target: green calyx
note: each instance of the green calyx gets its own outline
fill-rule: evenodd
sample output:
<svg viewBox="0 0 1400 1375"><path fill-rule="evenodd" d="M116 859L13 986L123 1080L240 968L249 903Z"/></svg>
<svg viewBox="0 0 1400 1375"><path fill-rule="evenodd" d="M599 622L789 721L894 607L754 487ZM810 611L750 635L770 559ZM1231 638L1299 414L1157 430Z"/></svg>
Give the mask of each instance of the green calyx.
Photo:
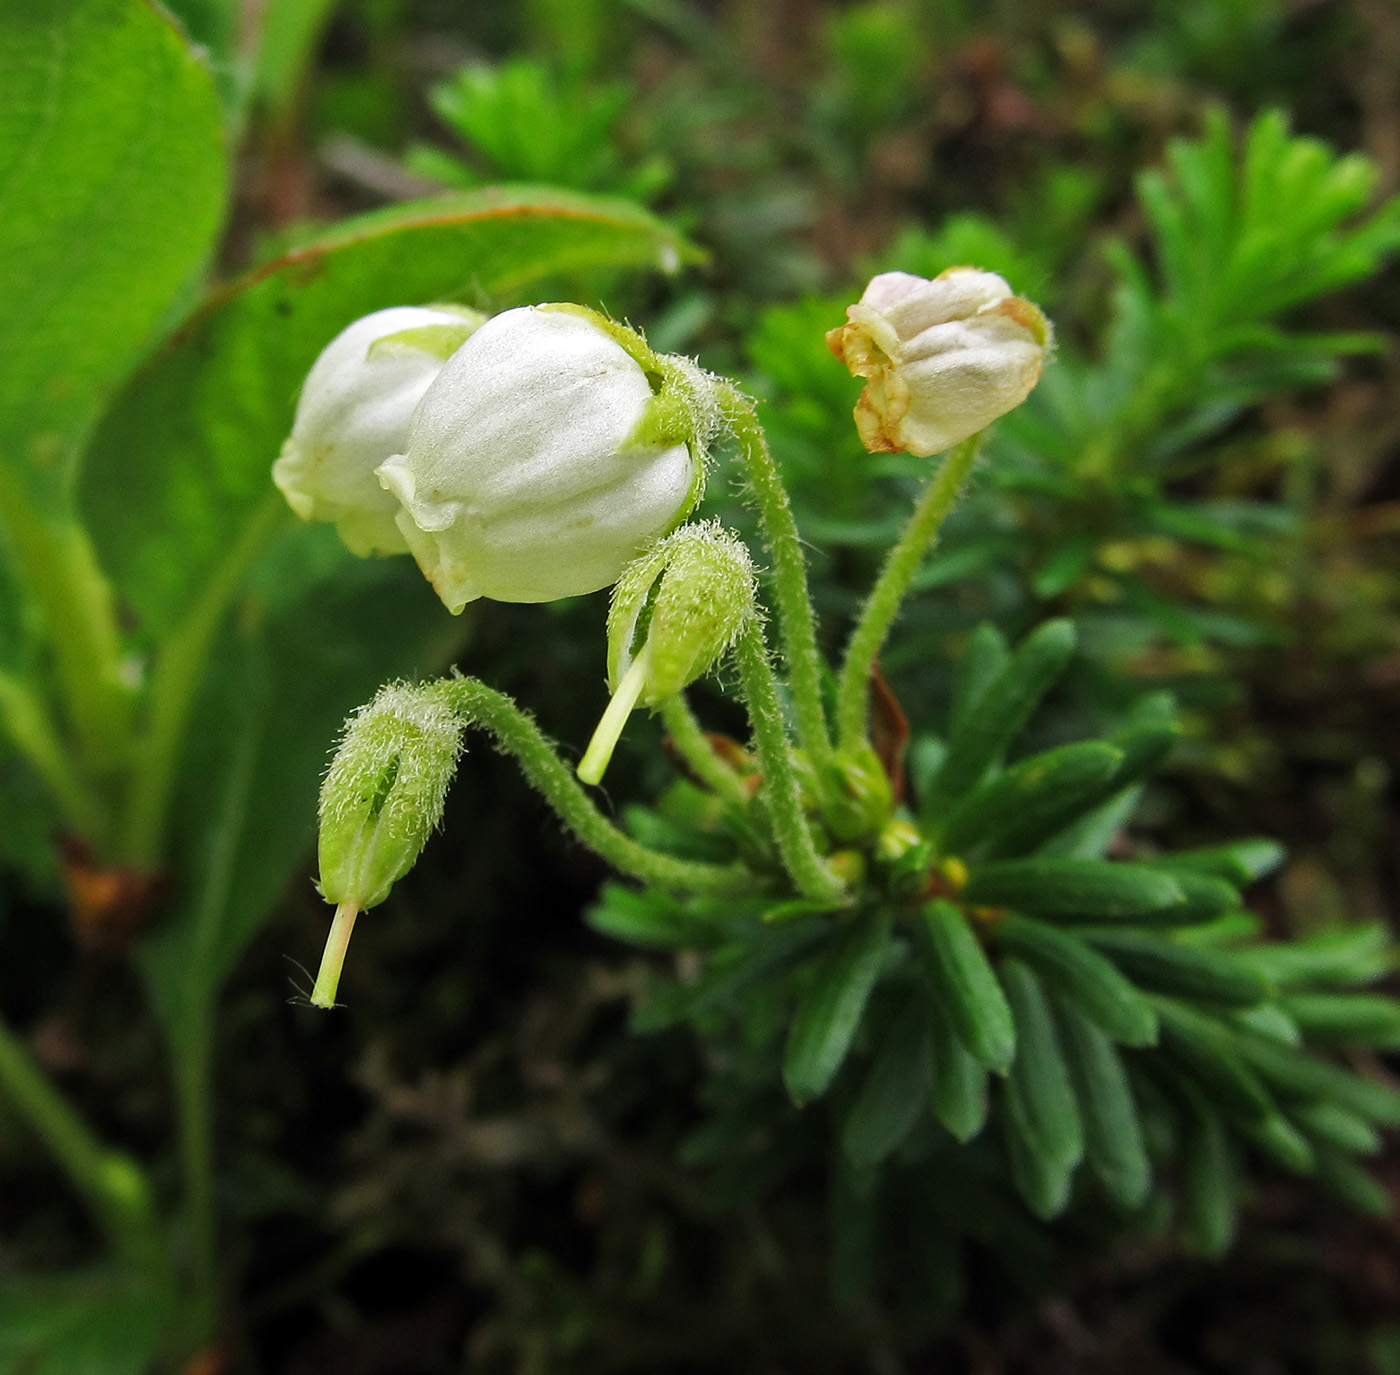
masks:
<svg viewBox="0 0 1400 1375"><path fill-rule="evenodd" d="M461 751L462 721L432 688L390 683L347 722L346 729L321 789L319 855L321 892L330 903L355 903L362 911L379 903L412 865L441 816L446 791Z"/></svg>
<svg viewBox="0 0 1400 1375"><path fill-rule="evenodd" d="M742 629L757 615L754 569L745 544L714 522L683 526L664 537L626 567L614 590L608 621L608 677L613 699L580 766L580 778L596 783L601 777L626 718L636 705L659 706L715 666L733 646Z"/></svg>
<svg viewBox="0 0 1400 1375"><path fill-rule="evenodd" d="M696 465L692 490L675 524L679 526L691 513L702 498L710 446L725 427L713 377L688 358L655 352L639 332L592 309L572 303L549 303L536 308L575 315L595 325L640 366L654 394L627 440L628 447L652 449L687 444Z"/></svg>

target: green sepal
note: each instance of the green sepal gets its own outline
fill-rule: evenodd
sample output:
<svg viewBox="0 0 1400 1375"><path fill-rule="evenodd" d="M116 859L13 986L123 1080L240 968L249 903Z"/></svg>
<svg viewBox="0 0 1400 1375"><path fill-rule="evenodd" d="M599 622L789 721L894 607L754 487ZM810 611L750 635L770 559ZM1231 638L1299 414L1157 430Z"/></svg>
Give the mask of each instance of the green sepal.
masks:
<svg viewBox="0 0 1400 1375"><path fill-rule="evenodd" d="M987 686L974 705L970 705L949 738L947 753L924 802L924 815L935 816L942 805L959 797L978 784L990 768L998 763L1043 696L1061 676L1075 650L1076 636L1072 622L1057 619L1041 626L1019 646L1007 664Z"/></svg>
<svg viewBox="0 0 1400 1375"><path fill-rule="evenodd" d="M1031 915L1079 921L1126 921L1153 917L1181 906L1186 893L1173 877L1148 867L1101 860L1038 858L1001 861L977 867L963 889L962 898L973 905L1011 908Z"/></svg>
<svg viewBox="0 0 1400 1375"><path fill-rule="evenodd" d="M1326 1045L1343 1045L1392 1050L1400 1045L1400 1001L1377 994L1327 993L1298 993L1284 998L1281 1005L1309 1042Z"/></svg>
<svg viewBox="0 0 1400 1375"><path fill-rule="evenodd" d="M933 1063L933 1033L926 1000L916 990L886 1029L859 1091L846 1116L841 1142L853 1169L870 1170L896 1149L908 1135L928 1099Z"/></svg>
<svg viewBox="0 0 1400 1375"><path fill-rule="evenodd" d="M892 950L888 918L867 916L854 919L849 929L841 933L816 963L810 982L801 990L785 1049L783 1075L790 1096L799 1107L822 1095L843 1063L859 1027L868 1000Z"/></svg>
<svg viewBox="0 0 1400 1375"><path fill-rule="evenodd" d="M1042 1168L1029 1176L1036 1187L1026 1199L1042 1217L1058 1212L1067 1198L1073 1172L1083 1158L1085 1146L1083 1125L1076 1097L1048 1003L1032 971L1015 958L1002 961L1001 976L1016 1022L1016 1053L1005 1087L1005 1110L1015 1133Z"/></svg>
<svg viewBox="0 0 1400 1375"><path fill-rule="evenodd" d="M1011 915L994 924L998 944L1027 961L1070 1005L1116 1042L1141 1048L1157 1043L1159 1018L1149 1000L1105 957L1076 936L1042 922Z"/></svg>
<svg viewBox="0 0 1400 1375"><path fill-rule="evenodd" d="M944 820L939 838L943 853L962 854L971 850L992 857L1027 853L1046 837L1064 828L1085 808L1096 805L1102 786L1112 777L1123 758L1121 751L1102 741L1090 741L1067 745L1031 756L966 795Z"/></svg>
<svg viewBox="0 0 1400 1375"><path fill-rule="evenodd" d="M370 358L393 357L414 353L423 353L443 361L451 357L488 317L481 315L473 322L465 319L459 324L440 323L415 327L380 337L370 344L366 356Z"/></svg>
<svg viewBox="0 0 1400 1375"><path fill-rule="evenodd" d="M1270 998L1275 990L1269 980L1228 951L1197 949L1151 933L1092 926L1082 928L1079 933L1137 984L1149 990L1225 1007L1254 1007Z"/></svg>
<svg viewBox="0 0 1400 1375"><path fill-rule="evenodd" d="M1082 1115L1087 1163L1110 1197L1130 1210L1141 1206L1150 1191L1152 1174L1137 1109L1124 1065L1108 1036L1062 997L1055 998L1061 1034L1061 1042Z"/></svg>
<svg viewBox="0 0 1400 1375"><path fill-rule="evenodd" d="M917 923L922 949L941 1002L961 1041L982 1066L997 1073L1006 1073L1015 1055L1016 1030L1011 1010L981 943L958 907L940 898L924 906Z"/></svg>
<svg viewBox="0 0 1400 1375"><path fill-rule="evenodd" d="M977 1137L986 1123L989 1104L987 1072L967 1048L958 1034L946 1007L938 1001L929 1006L934 1065L932 1101L935 1116L956 1140L964 1144Z"/></svg>
<svg viewBox="0 0 1400 1375"><path fill-rule="evenodd" d="M1186 1241L1193 1251L1206 1258L1217 1259L1228 1250L1234 1238L1237 1215L1238 1180L1234 1154L1223 1124L1212 1114L1202 1114L1193 1121L1187 1133L1183 1151L1181 1189L1182 1229Z"/></svg>

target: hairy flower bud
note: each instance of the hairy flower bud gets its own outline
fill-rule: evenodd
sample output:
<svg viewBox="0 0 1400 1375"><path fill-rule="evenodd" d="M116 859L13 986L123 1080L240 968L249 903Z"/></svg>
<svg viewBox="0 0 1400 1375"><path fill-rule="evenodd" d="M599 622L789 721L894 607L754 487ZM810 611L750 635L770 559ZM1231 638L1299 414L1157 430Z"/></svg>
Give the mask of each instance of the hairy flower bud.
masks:
<svg viewBox="0 0 1400 1375"><path fill-rule="evenodd" d="M754 568L746 545L715 522L683 526L630 563L615 586L608 621L608 677L613 697L577 772L585 782L599 782L626 719L635 705L659 706L712 668L733 645L742 628L757 614Z"/></svg>
<svg viewBox="0 0 1400 1375"><path fill-rule="evenodd" d="M345 544L357 555L407 552L406 544L395 522L399 502L381 486L374 469L405 446L412 412L450 355L487 317L455 306L418 307L404 306L381 310L355 321L330 342L313 365L302 388L291 433L273 467L273 480L301 519L334 522Z"/></svg>
<svg viewBox="0 0 1400 1375"><path fill-rule="evenodd" d="M338 908L312 999L318 1006L331 1006L355 915L383 901L396 881L409 871L441 817L446 792L461 752L462 721L432 688L390 683L350 718L320 791L319 891Z"/></svg>
<svg viewBox="0 0 1400 1375"><path fill-rule="evenodd" d="M613 583L631 558L687 515L701 495L706 444L717 423L707 376L687 361L654 354L637 334L579 306L542 306L508 310L483 326L450 360L426 393L414 419L406 449L380 466L379 477L402 505L397 525L425 574L453 613L478 597L517 602L541 602L590 592Z"/></svg>
<svg viewBox="0 0 1400 1375"><path fill-rule="evenodd" d="M1007 283L995 274L968 267L954 267L930 280L897 271L873 277L860 301L847 309L848 323L827 333L828 346L853 374L868 381L854 412L862 443L871 452L906 451L922 457L939 453L966 439L1023 402L1038 381L1050 339L1050 326L1035 304L1013 295Z"/></svg>

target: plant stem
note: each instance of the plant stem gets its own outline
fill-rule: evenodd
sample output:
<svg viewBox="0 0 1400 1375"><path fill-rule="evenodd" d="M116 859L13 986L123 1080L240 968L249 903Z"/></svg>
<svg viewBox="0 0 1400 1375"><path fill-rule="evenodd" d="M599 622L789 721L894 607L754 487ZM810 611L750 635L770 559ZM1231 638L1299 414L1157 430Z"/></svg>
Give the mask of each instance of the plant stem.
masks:
<svg viewBox="0 0 1400 1375"><path fill-rule="evenodd" d="M189 719L202 679L211 644L250 564L286 516L286 506L276 493L260 505L245 526L239 538L204 585L202 593L173 634L162 643L153 676L150 703L131 778L125 828L120 839L120 859L141 870L154 869L161 861L172 786Z"/></svg>
<svg viewBox="0 0 1400 1375"><path fill-rule="evenodd" d="M17 1034L0 1020L0 1089L43 1141L97 1216L116 1252L124 1258L147 1269L164 1267L164 1248L151 1205L147 1177L127 1155L105 1148L33 1061Z"/></svg>
<svg viewBox="0 0 1400 1375"><path fill-rule="evenodd" d="M183 1043L175 1057L175 1083L185 1216L187 1220L192 1301L191 1324L197 1342L201 1345L214 1337L219 1321L220 1293L214 1177L212 1074L214 1002L202 1000L182 1021Z"/></svg>
<svg viewBox="0 0 1400 1375"><path fill-rule="evenodd" d="M133 695L122 674L123 647L110 588L85 529L75 516L60 510L48 510L35 500L15 464L0 463L0 529L7 537L17 573L29 597L40 610L52 648L66 709L84 756L95 775L118 772L128 758Z"/></svg>
<svg viewBox="0 0 1400 1375"><path fill-rule="evenodd" d="M110 821L105 804L80 774L48 713L46 704L19 678L0 672L0 723L18 750L24 755L54 798L64 825L100 851L105 845Z"/></svg>
<svg viewBox="0 0 1400 1375"><path fill-rule="evenodd" d="M956 502L975 462L983 434L979 431L950 450L920 498L899 540L890 550L850 638L840 673L837 700L838 737L842 751L850 751L866 739L869 683L875 663L911 583L942 524Z"/></svg>
<svg viewBox="0 0 1400 1375"><path fill-rule="evenodd" d="M738 443L740 455L759 509L773 563L773 587L799 742L818 769L829 760L832 750L821 690L822 660L817 647L815 618L808 586L805 557L788 495L756 414L755 404L731 384L723 383L716 387L718 401Z"/></svg>
<svg viewBox="0 0 1400 1375"><path fill-rule="evenodd" d="M778 848L789 874L804 896L841 905L846 898L845 888L816 850L802 806L795 765L761 624L752 619L741 632L735 649L744 695L747 701L763 782L761 791Z"/></svg>
<svg viewBox="0 0 1400 1375"><path fill-rule="evenodd" d="M740 776L729 767L712 747L683 694L679 693L662 704L660 713L673 744L698 778L718 796L729 802L742 806L748 803L748 793Z"/></svg>
<svg viewBox="0 0 1400 1375"><path fill-rule="evenodd" d="M492 736L498 748L516 759L528 779L542 794L579 840L620 871L661 888L714 893L750 893L760 886L760 880L741 865L726 866L687 860L655 852L633 840L602 815L564 760L531 717L509 697L470 677L443 679L437 687L456 710Z"/></svg>

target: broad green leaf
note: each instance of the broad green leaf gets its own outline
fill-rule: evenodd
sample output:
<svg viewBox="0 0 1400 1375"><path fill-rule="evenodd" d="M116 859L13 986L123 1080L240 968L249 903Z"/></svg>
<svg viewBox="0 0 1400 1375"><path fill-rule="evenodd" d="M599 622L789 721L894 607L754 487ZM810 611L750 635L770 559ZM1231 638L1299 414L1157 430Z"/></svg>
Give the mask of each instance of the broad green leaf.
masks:
<svg viewBox="0 0 1400 1375"><path fill-rule="evenodd" d="M132 370L209 254L222 217L227 184L219 107L208 72L158 6L137 0L27 0L0 7L0 300L6 304L0 322L0 460L31 465L49 497L58 495L77 449L108 396Z"/></svg>
<svg viewBox="0 0 1400 1375"><path fill-rule="evenodd" d="M290 427L299 386L314 359L335 334L357 317L390 305L462 298L507 303L531 282L552 274L618 267L671 268L692 252L670 229L630 204L534 189L490 190L405 205L355 218L218 291L117 400L97 434L85 471L81 499L105 566L149 633L165 632L234 544L270 488L269 470Z"/></svg>
<svg viewBox="0 0 1400 1375"><path fill-rule="evenodd" d="M0 1375L137 1375L149 1370L169 1324L169 1296L161 1292L145 1289L112 1272L94 1271L68 1274L50 1279L9 1277L0 1294Z"/></svg>

